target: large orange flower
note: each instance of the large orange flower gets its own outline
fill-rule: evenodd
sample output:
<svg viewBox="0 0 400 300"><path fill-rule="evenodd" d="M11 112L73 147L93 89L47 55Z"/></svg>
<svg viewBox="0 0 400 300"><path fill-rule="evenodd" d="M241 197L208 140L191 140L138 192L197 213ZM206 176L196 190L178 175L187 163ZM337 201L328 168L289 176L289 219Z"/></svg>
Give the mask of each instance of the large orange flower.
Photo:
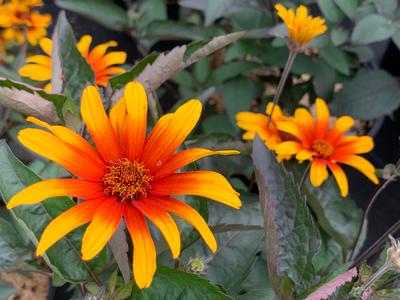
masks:
<svg viewBox="0 0 400 300"><path fill-rule="evenodd" d="M181 247L179 230L170 213L182 218L193 225L198 231L212 251L216 250L216 241L208 226L199 213L184 202L174 199L172 195L195 195L207 197L238 209L241 205L238 194L223 176L213 171L200 171L176 172L181 168L205 156L238 154L238 151L214 151L196 148L175 152L197 123L201 113L201 102L197 100L190 100L172 113L162 116L146 139L147 117L147 99L145 90L140 83L128 83L125 88L124 97L116 103L107 116L97 89L89 85L83 92L81 106L81 115L96 146L95 148L78 134L63 126L53 126L31 117L27 120L48 130L30 128L21 130L18 135L20 142L31 150L57 163L79 178L77 179L51 179L42 181L29 186L12 197L6 207L11 208L24 204L35 204L47 198L65 195L78 197L85 200L63 213L52 221L44 231L37 248L37 254L41 255L50 247L69 232L82 225L90 222L84 234L82 242L82 258L88 260L97 255L111 238L123 216L134 245L133 260L133 270L135 281L140 288L147 288L151 283L156 267L156 251L145 217L155 224L161 231L170 247L174 259L179 256Z"/></svg>
<svg viewBox="0 0 400 300"><path fill-rule="evenodd" d="M241 112L236 115L237 126L242 129L246 130L242 137L245 140L253 140L256 132L264 142L268 149L275 150L276 146L284 141L292 140L296 140L295 137L285 132L281 131L277 128L277 123L289 119L287 116L285 116L279 106L277 104L274 110L270 122L268 116L272 112L273 103L269 102L266 107L265 114L249 112ZM278 155L278 160L280 161L283 159L290 159L291 156L283 155Z"/></svg>
<svg viewBox="0 0 400 300"><path fill-rule="evenodd" d="M280 4L276 4L275 8L277 11L279 16L284 22L287 28L288 32L288 36L291 43L297 46L302 46L307 44L313 39L317 36L323 34L327 29L324 18L318 17L313 17L309 15L307 7L300 5L296 11L286 8Z"/></svg>
<svg viewBox="0 0 400 300"><path fill-rule="evenodd" d="M366 136L346 136L345 133L353 126L353 119L348 116L341 116L330 127L330 112L324 100L317 98L316 103L316 118L314 119L308 110L299 107L295 112L294 119L278 123L278 129L288 133L296 137L299 141L286 141L276 146L275 150L278 155L296 155L296 159L300 161L311 160L310 175L310 179L313 186L320 186L329 176L327 167L330 169L337 182L343 197L348 194L348 183L347 178L342 168L338 163L342 163L356 168L377 185L378 179L375 174L375 169L373 165L364 158L358 155L369 152L373 149L374 145L372 137Z"/></svg>
<svg viewBox="0 0 400 300"><path fill-rule="evenodd" d="M95 84L101 86L106 86L109 79L113 75L122 73L125 71L123 68L114 66L117 65L124 64L126 60L126 53L122 51L115 51L106 53L109 47L114 47L118 45L116 41L110 41L106 43L100 44L95 47L90 51L90 45L92 41L92 37L89 35L84 35L79 41L76 46L81 54L86 60L95 74ZM20 68L19 73L22 77L27 77L33 80L40 81L46 81L51 80L52 74L51 56L52 46L52 40L48 38L42 38L39 42L40 47L44 51L46 55L35 55L31 56L26 59L27 64ZM51 89L51 84L49 83L43 89L50 91Z"/></svg>

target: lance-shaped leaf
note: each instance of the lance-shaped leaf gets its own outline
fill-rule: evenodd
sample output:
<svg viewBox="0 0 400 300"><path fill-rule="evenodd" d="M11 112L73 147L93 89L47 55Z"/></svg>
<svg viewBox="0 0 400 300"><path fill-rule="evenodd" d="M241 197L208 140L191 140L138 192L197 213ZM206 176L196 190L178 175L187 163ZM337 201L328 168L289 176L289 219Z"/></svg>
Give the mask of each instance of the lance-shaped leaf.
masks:
<svg viewBox="0 0 400 300"><path fill-rule="evenodd" d="M76 46L76 42L71 25L69 24L64 11L61 11L56 24L52 38L53 42L52 51L52 87L55 92L67 91L78 106L79 105L82 92L87 83L94 83L95 77L93 71L89 65L79 52Z"/></svg>
<svg viewBox="0 0 400 300"><path fill-rule="evenodd" d="M147 65L141 73L135 79L143 84L147 91L148 92L153 92L166 81L181 70L196 62L203 57L207 56L216 51L232 43L242 37L246 32L236 32L227 35L219 36L214 38L199 49L197 44L192 44L192 46L197 48L188 58L185 56L190 49L187 45L179 46L174 48L169 52L160 54L154 62ZM123 93L123 89L116 91L112 99L114 103L122 97Z"/></svg>
<svg viewBox="0 0 400 300"><path fill-rule="evenodd" d="M107 262L105 258L106 252L105 250L95 259L88 263L81 260L80 247L80 241L82 238L82 230L75 230L48 249L43 257L51 269L60 277L65 281L74 282L82 282L91 280L90 272L98 271L104 267ZM66 210L76 204L69 197L58 197L43 201L39 204L22 206L12 209L11 213L17 222L26 233L34 244L37 245L38 241L49 222ZM40 180L38 176L14 156L5 141L0 141L0 166L3 176L0 176L0 194L3 201L7 204L10 198L19 191L28 186Z"/></svg>
<svg viewBox="0 0 400 300"><path fill-rule="evenodd" d="M140 291L136 290L132 295L131 299L146 300L166 299L171 300L189 299L216 300L233 300L229 296L225 295L220 289L206 280L201 278L196 275L173 269L161 265L157 270L151 286L148 288Z"/></svg>
<svg viewBox="0 0 400 300"><path fill-rule="evenodd" d="M34 116L50 123L55 123L59 120L59 116L61 113L61 107L65 100L65 96L54 94L50 94L41 89L35 88L20 82L14 81L0 77L0 104L15 110L23 114L30 116Z"/></svg>
<svg viewBox="0 0 400 300"><path fill-rule="evenodd" d="M260 193L266 236L266 245L269 274L275 291L283 299L297 299L308 288L315 284L317 278L312 261L320 246L320 240L318 230L307 207L305 198L301 193L291 173L287 172L277 161L275 157L265 146L257 135L253 145L253 159L256 177Z"/></svg>
<svg viewBox="0 0 400 300"><path fill-rule="evenodd" d="M129 251L129 247L126 239L125 230L124 232L125 226L123 222L121 222L117 230L109 242L109 244L112 253L117 263L119 269L121 273L126 284L129 284L131 272L130 267L130 263L127 252Z"/></svg>

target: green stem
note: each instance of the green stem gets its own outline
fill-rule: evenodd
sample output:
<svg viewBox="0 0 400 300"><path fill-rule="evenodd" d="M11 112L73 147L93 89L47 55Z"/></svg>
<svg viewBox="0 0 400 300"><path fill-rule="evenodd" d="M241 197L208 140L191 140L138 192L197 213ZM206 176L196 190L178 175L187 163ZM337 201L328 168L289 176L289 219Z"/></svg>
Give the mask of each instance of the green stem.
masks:
<svg viewBox="0 0 400 300"><path fill-rule="evenodd" d="M268 121L267 125L268 127L275 108L280 98L287 80L287 79L292 67L298 52L295 47L294 48L290 50L288 58L281 77L277 87L276 92L273 99L273 105L270 113L268 116Z"/></svg>
<svg viewBox="0 0 400 300"><path fill-rule="evenodd" d="M379 270L369 277L367 281L362 285L362 290L365 291L373 285L377 279L378 279L389 270L391 269L390 265L386 264L384 264Z"/></svg>

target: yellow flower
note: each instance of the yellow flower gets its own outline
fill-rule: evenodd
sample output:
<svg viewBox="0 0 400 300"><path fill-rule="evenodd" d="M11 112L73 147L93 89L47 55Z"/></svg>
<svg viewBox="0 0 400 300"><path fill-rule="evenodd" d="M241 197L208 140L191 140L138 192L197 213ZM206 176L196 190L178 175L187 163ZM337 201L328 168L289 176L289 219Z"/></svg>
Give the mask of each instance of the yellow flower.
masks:
<svg viewBox="0 0 400 300"><path fill-rule="evenodd" d="M13 41L21 44L27 39L30 44L36 45L39 39L47 35L46 29L51 23L51 17L48 13L43 15L35 11L31 11L32 8L43 5L42 1L36 0L13 0L0 6L0 27L4 27L4 38L8 41Z"/></svg>
<svg viewBox="0 0 400 300"><path fill-rule="evenodd" d="M296 13L294 10L285 8L282 4L276 4L275 8L277 11L279 16L284 22L287 28L288 32L289 39L292 44L296 46L302 46L307 44L313 39L317 36L323 34L327 29L324 18L318 17L313 17L308 14L308 10L305 6L301 5L297 8Z"/></svg>
<svg viewBox="0 0 400 300"><path fill-rule="evenodd" d="M279 130L276 125L279 121L289 120L289 118L285 116L277 104L275 108L271 120L268 125L268 117L272 109L274 103L271 102L267 104L265 114L249 112L241 112L236 115L237 126L242 129L246 130L242 137L243 139L248 140L253 140L256 132L264 142L268 149L274 150L277 145L284 141L292 140L296 140L295 137ZM278 155L278 160L280 161L283 159L290 159L291 156L283 155Z"/></svg>
<svg viewBox="0 0 400 300"><path fill-rule="evenodd" d="M76 46L81 54L86 60L95 74L95 84L101 86L106 86L110 77L115 74L119 74L124 72L123 68L114 66L114 65L126 63L126 53L122 51L115 51L107 53L106 52L108 48L117 46L116 41L110 41L106 43L97 45L89 52L89 48L93 38L89 35L84 35L79 41ZM47 81L51 80L52 74L51 56L52 46L52 41L48 38L42 38L39 42L40 47L46 55L35 55L31 56L26 59L27 64L19 69L19 74L24 77L27 77L33 80L40 81ZM51 84L49 83L43 88L46 90L51 90Z"/></svg>
<svg viewBox="0 0 400 300"><path fill-rule="evenodd" d="M11 198L7 205L9 209L21 205L31 205L56 196L74 196L85 200L57 216L45 229L37 247L37 254L42 255L50 247L71 231L85 224L90 223L83 236L81 251L83 260L90 260L100 252L114 234L122 218L124 219L133 242L133 270L134 278L139 288L146 288L150 286L156 269L156 249L145 218L152 222L159 228L171 250L173 258L178 258L181 249L180 232L170 213L184 219L196 228L210 249L215 253L217 246L216 239L205 221L198 212L187 204L174 198L174 195L196 195L209 198L235 208L240 208L241 204L238 194L221 174L211 171L197 171L177 172L184 167L201 158L212 155L227 155L238 154L238 151L215 151L199 148L188 149L177 152L181 144L194 128L201 115L202 105L199 100L191 100L182 105L174 112L161 117L147 137L147 112L148 104L145 89L139 82L132 82L125 87L124 96L113 106L108 117L105 111L99 93L95 87L89 86L83 91L81 105L81 114L95 147L79 135L64 126L53 126L32 117L27 120L46 129L29 128L21 130L18 135L19 141L29 149L59 164L78 178L48 179L34 184L19 192Z"/></svg>
<svg viewBox="0 0 400 300"><path fill-rule="evenodd" d="M278 155L296 155L296 159L300 161L311 160L310 175L310 179L313 186L318 187L329 177L327 167L330 169L337 182L343 197L348 194L348 180L342 168L338 163L342 163L356 168L377 185L378 179L375 174L375 169L373 165L364 158L358 155L369 152L373 149L374 145L373 139L369 136L346 136L345 134L353 125L353 119L348 116L341 116L330 127L330 113L327 105L324 100L317 98L316 103L316 117L314 118L306 108L298 108L295 112L294 119L289 121L278 122L277 126L279 130L286 132L296 137L298 141L286 141L276 146L275 150Z"/></svg>

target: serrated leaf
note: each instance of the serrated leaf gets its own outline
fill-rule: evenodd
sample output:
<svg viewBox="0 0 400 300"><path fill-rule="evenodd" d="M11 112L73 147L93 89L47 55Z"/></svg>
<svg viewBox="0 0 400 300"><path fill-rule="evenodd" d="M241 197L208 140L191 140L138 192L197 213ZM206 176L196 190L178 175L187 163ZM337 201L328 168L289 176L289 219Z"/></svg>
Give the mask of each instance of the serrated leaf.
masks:
<svg viewBox="0 0 400 300"><path fill-rule="evenodd" d="M1 217L0 220L0 272L5 272L9 270L13 266L17 263L26 260L31 259L32 257L31 249L28 248L20 238L18 234L11 224Z"/></svg>
<svg viewBox="0 0 400 300"><path fill-rule="evenodd" d="M396 109L400 104L400 89L399 84L395 78L385 71L381 70L374 70L372 71L366 71L359 74L350 81L344 83L344 87L334 96L334 99L331 105L332 110L335 115L349 115L357 119L368 120L376 118L390 113Z"/></svg>
<svg viewBox="0 0 400 300"><path fill-rule="evenodd" d="M112 1L108 0L56 0L55 2L60 8L65 9L84 16L112 30L121 31L129 27L129 23L126 11L121 7Z"/></svg>
<svg viewBox="0 0 400 300"><path fill-rule="evenodd" d="M396 27L394 23L390 20L381 15L375 14L370 14L357 23L353 30L351 37L351 41L355 44L368 44L385 40L391 37L396 31Z"/></svg>
<svg viewBox="0 0 400 300"><path fill-rule="evenodd" d="M121 88L129 82L134 80L144 69L147 65L153 63L157 57L158 55L154 53L151 53L135 64L136 65L126 72L116 76L112 77L109 81L109 83L113 89L119 89Z"/></svg>
<svg viewBox="0 0 400 300"><path fill-rule="evenodd" d="M95 77L92 69L76 48L76 42L71 25L69 24L64 11L61 11L59 15L52 38L53 43L52 50L52 65L53 71L52 84L55 88L60 89L58 92L64 91L69 93L74 102L79 106L82 92L87 83L94 83Z"/></svg>
<svg viewBox="0 0 400 300"><path fill-rule="evenodd" d="M138 290L134 291L131 297L132 300L162 300L166 299L171 300L189 299L194 300L233 300L229 296L225 295L219 288L213 285L206 280L199 277L197 275L186 273L182 271L162 266L159 266L153 280L152 285L148 288L140 291Z"/></svg>
<svg viewBox="0 0 400 300"><path fill-rule="evenodd" d="M276 160L275 156L267 148L257 135L253 144L253 152L252 156L259 190L264 220L264 226L266 234L266 255L268 263L269 275L276 293L283 298L288 297L299 296L317 282L317 278L312 261L319 249L320 245L319 232L307 207L305 197L301 194L292 174L288 172Z"/></svg>
<svg viewBox="0 0 400 300"><path fill-rule="evenodd" d="M79 247L82 236L82 231L76 230L62 239L53 246L47 250L43 258L52 270L64 280L71 282L82 282L92 279L87 269L92 268L92 273L95 268L103 268L107 262L104 259L104 251L98 258L91 261L90 264L83 261L82 262ZM11 210L11 213L17 222L26 233L34 244L37 244L43 231L50 221L75 204L70 198L64 197L58 197L52 199L46 200L36 205L20 206ZM35 174L13 155L5 141L0 140L0 168L7 176L0 176L0 194L3 201L7 204L12 195L24 188L40 180L40 178ZM89 265L96 267L90 267Z"/></svg>
<svg viewBox="0 0 400 300"><path fill-rule="evenodd" d="M243 36L244 32L233 33L216 37L199 49L196 50L186 61L184 59L187 47L186 45L173 48L170 52L160 54L152 64L148 64L142 72L135 79L143 84L148 93L154 91L163 83L181 70L196 62L200 59L237 40ZM115 102L123 96L123 89L117 90L111 100Z"/></svg>
<svg viewBox="0 0 400 300"><path fill-rule="evenodd" d="M64 95L50 94L43 90L32 87L23 83L0 77L0 104L15 110L23 114L30 116L34 116L45 121L52 123L56 123L59 119L59 115L61 115L61 108L65 99Z"/></svg>

